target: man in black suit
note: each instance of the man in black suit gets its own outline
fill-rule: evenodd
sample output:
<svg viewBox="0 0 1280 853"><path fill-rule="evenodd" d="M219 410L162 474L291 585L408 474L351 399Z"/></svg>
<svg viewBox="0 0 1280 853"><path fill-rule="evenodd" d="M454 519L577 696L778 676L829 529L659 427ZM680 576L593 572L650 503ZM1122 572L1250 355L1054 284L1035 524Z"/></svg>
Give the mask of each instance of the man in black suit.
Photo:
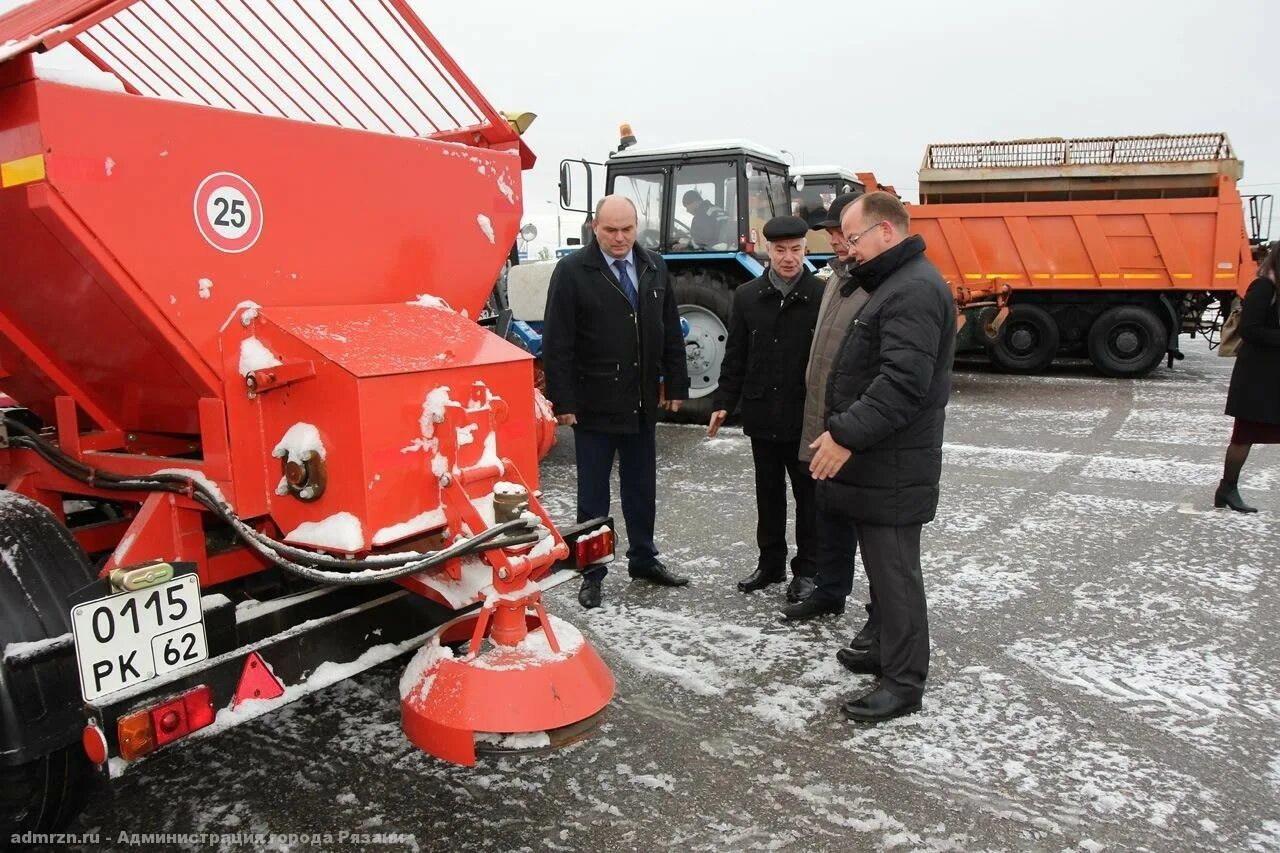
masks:
<svg viewBox="0 0 1280 853"><path fill-rule="evenodd" d="M594 237L585 247L561 259L552 274L544 321L543 356L549 398L559 423L574 427L578 482L577 515L580 522L609 514L610 480L614 457L618 456L621 500L628 541L629 576L672 587L687 584L689 579L672 572L659 560L654 538L656 511L656 420L659 406L676 412L689 390L684 344L675 299L663 257L636 245L637 212L633 203L623 196L605 196L597 206L592 228ZM606 567L597 565L584 573L578 601L587 609L600 606Z"/></svg>
<svg viewBox="0 0 1280 853"><path fill-rule="evenodd" d="M799 453L805 403L805 373L824 289L822 282L804 266L808 224L796 216L777 216L763 225L770 263L765 274L735 290L729 335L708 431L711 437L740 403L743 431L751 438L756 488L758 562L754 572L737 584L740 591L751 592L785 580L788 549L786 538L786 484L789 476L796 505L796 555L791 564L793 578L787 590L788 601L798 602L813 592L816 563L814 483Z"/></svg>

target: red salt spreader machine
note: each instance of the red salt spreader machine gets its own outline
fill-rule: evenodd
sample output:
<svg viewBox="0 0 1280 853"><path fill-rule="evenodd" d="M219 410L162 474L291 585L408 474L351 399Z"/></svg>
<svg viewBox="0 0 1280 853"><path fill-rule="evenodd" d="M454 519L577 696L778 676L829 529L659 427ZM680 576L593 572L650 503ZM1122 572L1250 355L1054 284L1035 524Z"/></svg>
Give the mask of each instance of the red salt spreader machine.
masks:
<svg viewBox="0 0 1280 853"><path fill-rule="evenodd" d="M531 117L497 113L403 0L39 0L0 17L0 386L12 399L0 430L0 713L0 772L11 790L29 790L29 807L2 827L39 828L67 807L54 780L95 764L104 775L192 733L217 730L420 646L401 683L403 730L419 748L453 762L474 763L477 746L553 745L586 730L611 699L614 679L579 632L545 614L540 591L580 567L613 558L613 536L608 518L558 531L539 500L536 463L553 442L554 419L535 387L532 357L475 322L519 228L521 173L534 159L519 137ZM46 66L61 50L83 68Z"/></svg>

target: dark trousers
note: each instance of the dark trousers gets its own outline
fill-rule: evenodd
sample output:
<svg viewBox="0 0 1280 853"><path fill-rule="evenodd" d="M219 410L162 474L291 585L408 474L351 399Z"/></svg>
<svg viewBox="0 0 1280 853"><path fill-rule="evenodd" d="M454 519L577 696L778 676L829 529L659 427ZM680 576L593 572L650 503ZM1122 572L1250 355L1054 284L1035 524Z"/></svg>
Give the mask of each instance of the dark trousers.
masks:
<svg viewBox="0 0 1280 853"><path fill-rule="evenodd" d="M656 424L639 416L639 433L608 433L574 427L577 476L577 521L581 522L609 515L611 498L610 482L614 458L618 457L621 501L628 541L627 559L630 569L647 568L657 562L657 551L654 541L656 510ZM599 565L584 572L584 577L603 578L607 573L607 566Z"/></svg>
<svg viewBox="0 0 1280 853"><path fill-rule="evenodd" d="M852 591L855 563L858 546L858 536L857 525L846 516L818 508L816 512L817 565L814 596L824 600L843 601Z"/></svg>
<svg viewBox="0 0 1280 853"><path fill-rule="evenodd" d="M754 463L757 512L757 542L760 554L758 568L772 574L785 575L787 561L786 520L787 509L786 490L788 476L796 506L796 536L797 554L790 566L795 577L813 577L816 571L816 529L814 483L808 471L808 464L799 460L799 441L783 442L752 438L751 443Z"/></svg>
<svg viewBox="0 0 1280 853"><path fill-rule="evenodd" d="M857 528L862 557L873 592L873 620L879 623L878 650L883 673L881 686L905 698L917 699L922 695L928 671L929 639L926 599L920 561L921 525L894 527L859 524ZM872 654L878 648L873 643Z"/></svg>

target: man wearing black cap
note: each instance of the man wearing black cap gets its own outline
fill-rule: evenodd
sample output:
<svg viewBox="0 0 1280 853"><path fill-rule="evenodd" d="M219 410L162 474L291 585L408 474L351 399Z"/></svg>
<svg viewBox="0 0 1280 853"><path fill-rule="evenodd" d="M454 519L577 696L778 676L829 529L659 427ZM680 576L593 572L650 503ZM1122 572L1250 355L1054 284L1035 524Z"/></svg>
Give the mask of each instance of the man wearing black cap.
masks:
<svg viewBox="0 0 1280 853"><path fill-rule="evenodd" d="M814 486L807 463L800 460L800 440L805 401L805 371L823 290L822 283L804 266L807 222L794 216L777 216L763 226L770 263L764 275L736 289L728 339L708 431L711 437L740 402L743 431L751 438L756 485L758 562L754 572L737 584L740 591L751 592L785 580L788 548L786 540L786 482L789 475L796 506L797 553L791 564L793 578L787 592L788 601L800 601L812 592L816 560Z"/></svg>
<svg viewBox="0 0 1280 853"><path fill-rule="evenodd" d="M826 218L818 225L828 232L836 256L829 261L831 272L822 299L818 322L809 357L806 378L807 390L799 455L807 465L815 452L809 447L826 429L826 393L831 367L847 332L868 297L868 293L851 280L853 262L841 229L841 216L848 205L861 196L862 192L849 192L836 197L831 203ZM830 551L828 559L819 561L815 594L784 609L784 617L798 620L843 612L846 598L852 590L857 540L854 525L840 524L829 531L818 516L819 536L824 552ZM851 642L851 647L861 652L869 649L875 633L875 598L872 592L867 621Z"/></svg>

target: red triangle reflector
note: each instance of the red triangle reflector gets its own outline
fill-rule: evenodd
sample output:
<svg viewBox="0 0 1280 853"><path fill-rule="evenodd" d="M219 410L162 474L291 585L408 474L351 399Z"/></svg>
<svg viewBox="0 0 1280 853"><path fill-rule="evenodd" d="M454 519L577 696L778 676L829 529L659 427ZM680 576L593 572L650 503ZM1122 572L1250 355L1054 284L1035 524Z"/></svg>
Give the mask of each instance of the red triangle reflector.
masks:
<svg viewBox="0 0 1280 853"><path fill-rule="evenodd" d="M257 652L253 652L246 658L241 678L232 703L232 708L238 707L243 701L254 699L274 699L284 694L284 685L271 671L265 662Z"/></svg>

